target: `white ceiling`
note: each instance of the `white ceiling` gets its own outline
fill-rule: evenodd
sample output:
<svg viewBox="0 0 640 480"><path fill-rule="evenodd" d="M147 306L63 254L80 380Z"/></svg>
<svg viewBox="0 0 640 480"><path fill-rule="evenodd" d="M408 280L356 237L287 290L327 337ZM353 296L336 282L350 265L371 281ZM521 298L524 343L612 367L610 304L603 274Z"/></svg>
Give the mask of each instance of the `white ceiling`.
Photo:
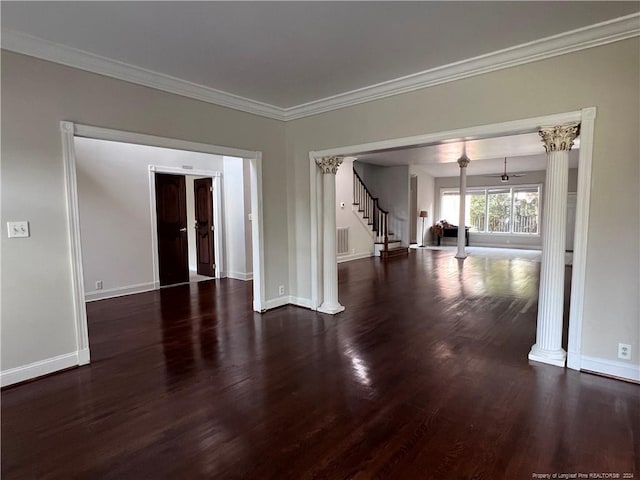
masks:
<svg viewBox="0 0 640 480"><path fill-rule="evenodd" d="M8 29L213 88L282 108L287 108L404 76L625 15L638 11L638 2L553 2L1 2L3 35Z"/></svg>
<svg viewBox="0 0 640 480"><path fill-rule="evenodd" d="M528 133L475 140L443 142L436 144L395 150L366 153L355 155L359 161L383 166L416 165L422 170L434 177L447 177L459 175L459 167L456 160L461 156L466 144L466 152L471 161L467 170L468 175L498 174L504 171L504 157L507 157L507 173L514 173L546 170L546 158L543 145L537 132ZM580 143L578 137L570 154L570 168L578 168L578 150Z"/></svg>

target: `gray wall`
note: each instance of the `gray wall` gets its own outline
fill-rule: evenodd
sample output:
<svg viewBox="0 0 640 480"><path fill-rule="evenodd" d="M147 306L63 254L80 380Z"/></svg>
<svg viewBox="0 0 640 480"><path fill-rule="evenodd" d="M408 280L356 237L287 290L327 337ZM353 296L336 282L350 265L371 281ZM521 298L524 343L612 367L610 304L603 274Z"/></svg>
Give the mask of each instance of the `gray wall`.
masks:
<svg viewBox="0 0 640 480"><path fill-rule="evenodd" d="M263 193L266 301L278 297L278 284L288 286L287 170L285 160L285 126L283 122L264 118L18 54L2 51L1 61L2 115L1 149L2 165L1 191L2 257L1 310L2 348L0 360L3 371L76 351L76 343L72 289L71 255L68 233L61 140L59 122L65 120L83 124L263 152ZM29 220L31 227L31 237L26 239L6 239L6 221Z"/></svg>

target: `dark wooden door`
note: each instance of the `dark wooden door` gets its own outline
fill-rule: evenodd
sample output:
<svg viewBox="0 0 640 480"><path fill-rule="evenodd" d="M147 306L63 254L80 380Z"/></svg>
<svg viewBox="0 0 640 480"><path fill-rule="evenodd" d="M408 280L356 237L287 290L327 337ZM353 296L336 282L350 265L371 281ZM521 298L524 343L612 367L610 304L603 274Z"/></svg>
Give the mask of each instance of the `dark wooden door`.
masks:
<svg viewBox="0 0 640 480"><path fill-rule="evenodd" d="M206 276L215 276L214 257L213 224L212 178L203 178L194 180L195 213L196 219L196 245L197 273Z"/></svg>
<svg viewBox="0 0 640 480"><path fill-rule="evenodd" d="M184 176L156 173L155 178L156 196L157 228L160 286L189 282L186 201L186 185Z"/></svg>

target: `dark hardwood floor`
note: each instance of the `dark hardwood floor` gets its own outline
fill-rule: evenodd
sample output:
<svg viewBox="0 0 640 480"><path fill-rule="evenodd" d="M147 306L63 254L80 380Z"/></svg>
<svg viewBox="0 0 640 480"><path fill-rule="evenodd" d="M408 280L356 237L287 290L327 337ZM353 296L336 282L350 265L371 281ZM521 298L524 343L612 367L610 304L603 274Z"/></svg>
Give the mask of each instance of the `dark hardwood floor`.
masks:
<svg viewBox="0 0 640 480"><path fill-rule="evenodd" d="M232 280L211 281L88 304L92 364L2 391L2 479L13 479L492 479L531 479L534 473L640 473L640 386L546 365L529 363L526 357L535 337L539 263L523 260L504 260L469 257L463 264L445 252L420 250L385 264L374 258L350 262L339 266L340 298L348 310L334 317L294 307L283 307L261 315L251 312L251 283Z"/></svg>

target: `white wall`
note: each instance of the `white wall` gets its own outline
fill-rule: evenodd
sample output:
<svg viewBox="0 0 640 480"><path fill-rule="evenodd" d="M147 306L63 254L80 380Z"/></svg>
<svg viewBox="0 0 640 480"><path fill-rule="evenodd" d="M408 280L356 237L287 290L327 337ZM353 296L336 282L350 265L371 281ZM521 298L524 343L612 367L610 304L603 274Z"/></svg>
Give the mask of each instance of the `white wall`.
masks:
<svg viewBox="0 0 640 480"><path fill-rule="evenodd" d="M357 211L357 206L353 207L353 160L349 158L345 158L338 170L336 176L336 224L337 228L349 228L349 253L338 256L338 261L345 261L349 259L355 259L373 255L374 247L374 234L370 226L365 225L361 213ZM342 202L344 202L344 207L340 207Z"/></svg>
<svg viewBox="0 0 640 480"><path fill-rule="evenodd" d="M151 209L156 207L150 201L149 165L176 167L190 166L194 168L223 172L223 162L221 156L162 148L75 137L81 238L83 257L83 269L87 299L100 297L110 293L126 293L154 288L152 238L154 234L151 223ZM187 195L193 205L193 177L187 185ZM188 217L187 231L193 230L193 217ZM103 282L103 291L96 290L96 284L99 280Z"/></svg>
<svg viewBox="0 0 640 480"><path fill-rule="evenodd" d="M71 254L68 231L61 140L59 122L65 120L83 124L262 152L265 285L267 301L278 296L278 284L288 285L287 189L283 185L287 177L285 158L284 123L110 78L2 50L0 71L2 128L1 132L2 182L0 187L2 236L1 243L2 267L0 326L2 330L0 363L3 372L24 367L27 371L38 362L59 358L72 358L77 351L72 290ZM31 237L26 239L7 239L5 227L8 220L29 220L31 227ZM27 187L38 194L25 195Z"/></svg>
<svg viewBox="0 0 640 480"><path fill-rule="evenodd" d="M226 255L225 270L224 275L233 278L243 280L252 279L252 269L251 256L247 256L247 250L251 250L251 244L247 244L247 233L251 225L247 225L248 215L251 205L246 203L246 192L250 190L249 177L245 175L245 169L242 158L223 157L224 170L223 184L225 221Z"/></svg>
<svg viewBox="0 0 640 480"><path fill-rule="evenodd" d="M428 245L430 237L430 227L435 217L435 182L433 177L422 169L419 165L410 165L410 175L416 175L417 179L417 212L424 211L428 211L428 216L424 220L424 230L423 227L423 222L422 218L417 217L418 244ZM420 238L424 231L424 237L421 242Z"/></svg>
<svg viewBox="0 0 640 480"><path fill-rule="evenodd" d="M639 133L640 129L640 43L634 38L394 96L304 118L287 123L288 170L292 176L289 224L293 227L290 261L296 289L292 294L303 297L311 296L309 197L309 152L384 140L579 110L589 106L597 107L594 144L585 285L585 305L583 321L583 355L617 363L617 342L629 343L635 353L630 364L640 365L640 295L628 293L640 291L640 161ZM607 225L617 225L617 235L613 236Z"/></svg>

